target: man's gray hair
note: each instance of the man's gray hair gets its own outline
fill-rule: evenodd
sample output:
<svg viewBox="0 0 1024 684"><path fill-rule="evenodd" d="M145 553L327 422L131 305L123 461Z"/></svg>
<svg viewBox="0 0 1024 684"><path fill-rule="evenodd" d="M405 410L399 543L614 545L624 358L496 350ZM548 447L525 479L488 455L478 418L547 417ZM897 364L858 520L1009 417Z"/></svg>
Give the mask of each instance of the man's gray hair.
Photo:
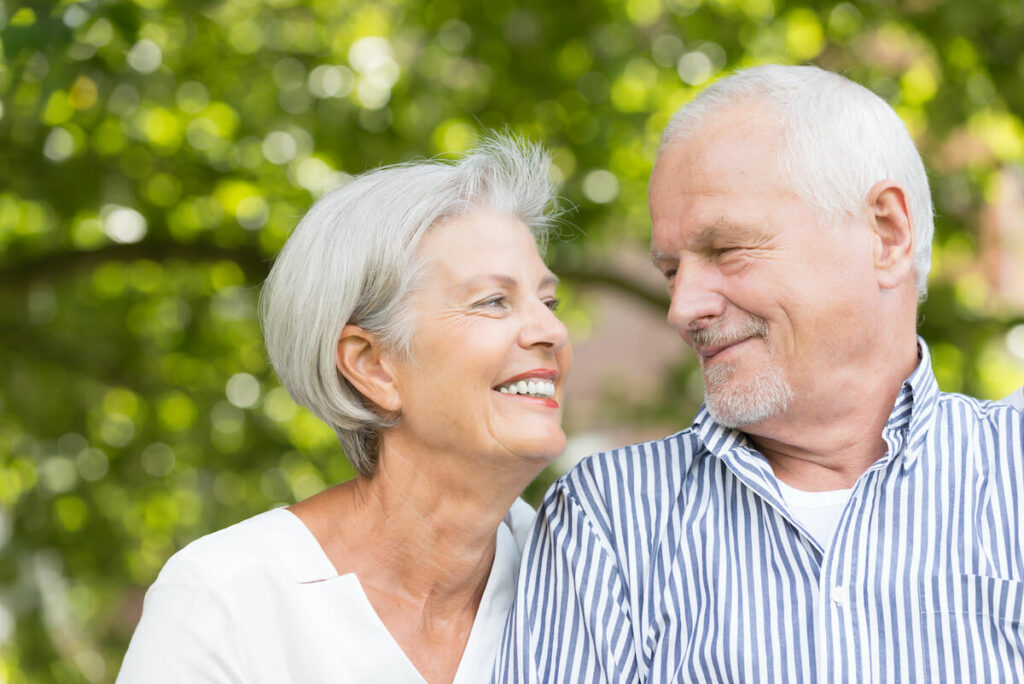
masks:
<svg viewBox="0 0 1024 684"><path fill-rule="evenodd" d="M834 73L811 66L764 65L743 70L708 87L676 113L664 130L659 153L674 141L695 133L708 118L731 106L751 102L764 102L777 117L783 133L779 153L779 171L788 181L791 189L814 209L822 222L833 225L857 213L874 183L891 178L905 189L916 236L914 263L918 298L925 298L934 228L933 209L927 175L922 160L902 120L886 102L864 87Z"/></svg>
<svg viewBox="0 0 1024 684"><path fill-rule="evenodd" d="M383 167L356 176L315 203L300 221L279 254L259 296L261 318L269 359L291 397L333 427L350 461L361 475L372 478L378 466L380 434L397 420L380 414L336 369L336 350L343 326L351 322L378 336L385 348L407 358L415 324L408 302L422 270L416 259L417 248L426 232L437 224L483 208L516 216L528 226L543 247L556 212L548 154L539 146L508 135L493 136L455 162L428 160Z"/></svg>

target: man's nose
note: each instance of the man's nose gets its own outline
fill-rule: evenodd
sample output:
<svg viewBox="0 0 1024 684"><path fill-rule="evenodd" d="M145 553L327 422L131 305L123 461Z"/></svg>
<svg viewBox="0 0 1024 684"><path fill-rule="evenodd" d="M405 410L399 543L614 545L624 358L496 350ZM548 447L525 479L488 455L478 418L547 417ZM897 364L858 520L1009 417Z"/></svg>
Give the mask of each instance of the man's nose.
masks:
<svg viewBox="0 0 1024 684"><path fill-rule="evenodd" d="M723 316L726 309L726 299L721 292L720 275L712 265L691 262L679 268L674 280L671 292L671 299L667 319L680 333L703 327L710 320Z"/></svg>

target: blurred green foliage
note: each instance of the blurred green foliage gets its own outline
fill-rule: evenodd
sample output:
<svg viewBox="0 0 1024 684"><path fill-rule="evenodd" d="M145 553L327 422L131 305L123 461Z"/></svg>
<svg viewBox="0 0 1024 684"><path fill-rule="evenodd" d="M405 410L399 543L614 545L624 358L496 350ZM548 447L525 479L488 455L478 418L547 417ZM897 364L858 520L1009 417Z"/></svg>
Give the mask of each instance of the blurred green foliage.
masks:
<svg viewBox="0 0 1024 684"><path fill-rule="evenodd" d="M595 286L618 289L644 306L664 307L666 296L596 264L622 244L646 245L646 184L658 136L671 113L709 80L731 69L762 62L811 62L843 72L888 99L909 124L932 172L938 215L934 275L920 321L944 389L995 397L1020 384L1024 341L1021 308L990 263L992 233L979 229L994 211L1012 209L1024 157L1024 56L1024 5L1018 0L877 0L861 3L771 0L489 0L480 3L449 0L219 0L0 3L0 637L0 682L111 682L138 615L142 594L170 553L197 536L353 476L329 429L293 404L267 367L254 307L258 285L295 221L316 197L351 174L384 163L462 150L484 129L510 127L548 145L578 233L549 251L571 294ZM614 406L617 418L684 425L701 398L693 365L672 371L661 394L642 406ZM546 472L527 493L535 502L554 474Z"/></svg>

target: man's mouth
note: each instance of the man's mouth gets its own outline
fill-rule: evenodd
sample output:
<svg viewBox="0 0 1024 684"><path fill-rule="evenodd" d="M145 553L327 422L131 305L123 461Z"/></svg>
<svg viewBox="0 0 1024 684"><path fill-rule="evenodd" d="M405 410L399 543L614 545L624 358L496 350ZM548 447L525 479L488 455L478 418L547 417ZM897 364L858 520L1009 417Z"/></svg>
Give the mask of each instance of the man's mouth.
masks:
<svg viewBox="0 0 1024 684"><path fill-rule="evenodd" d="M698 354L704 361L709 360L724 351L753 338L747 337L732 342L711 346L706 346L698 348Z"/></svg>
<svg viewBox="0 0 1024 684"><path fill-rule="evenodd" d="M718 322L710 326L690 331L688 335L690 344L703 362L708 360L729 349L754 338L766 338L768 333L768 325L765 319L751 315L740 321L738 325L728 325Z"/></svg>

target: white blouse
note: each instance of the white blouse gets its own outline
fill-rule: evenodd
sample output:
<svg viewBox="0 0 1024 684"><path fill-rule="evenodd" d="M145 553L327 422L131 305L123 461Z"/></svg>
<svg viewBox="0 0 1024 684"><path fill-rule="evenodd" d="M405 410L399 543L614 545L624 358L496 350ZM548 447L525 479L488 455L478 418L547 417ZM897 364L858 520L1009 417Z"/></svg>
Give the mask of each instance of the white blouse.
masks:
<svg viewBox="0 0 1024 684"><path fill-rule="evenodd" d="M295 515L283 508L271 510L197 540L172 556L146 594L142 618L134 634L117 680L119 684L201 683L205 682L276 683L421 684L425 681L376 615L354 572L339 576L311 532ZM454 683L471 684L488 681L514 591L520 557L535 514L528 504L518 499L497 531L495 557Z"/></svg>

